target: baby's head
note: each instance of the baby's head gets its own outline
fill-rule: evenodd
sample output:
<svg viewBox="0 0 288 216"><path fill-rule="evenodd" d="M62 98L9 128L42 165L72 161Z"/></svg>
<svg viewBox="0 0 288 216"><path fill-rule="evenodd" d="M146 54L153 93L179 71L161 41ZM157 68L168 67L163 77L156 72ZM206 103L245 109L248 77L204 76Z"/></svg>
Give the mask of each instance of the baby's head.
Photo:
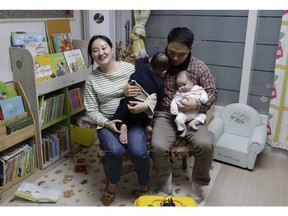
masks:
<svg viewBox="0 0 288 216"><path fill-rule="evenodd" d="M153 73L154 73L159 76L164 77L167 71L171 66L170 60L168 56L165 53L161 52L157 52L152 58L150 62L150 67Z"/></svg>
<svg viewBox="0 0 288 216"><path fill-rule="evenodd" d="M178 91L183 93L191 91L192 87L193 87L192 78L192 74L185 70L181 71L176 75L176 81L177 89Z"/></svg>

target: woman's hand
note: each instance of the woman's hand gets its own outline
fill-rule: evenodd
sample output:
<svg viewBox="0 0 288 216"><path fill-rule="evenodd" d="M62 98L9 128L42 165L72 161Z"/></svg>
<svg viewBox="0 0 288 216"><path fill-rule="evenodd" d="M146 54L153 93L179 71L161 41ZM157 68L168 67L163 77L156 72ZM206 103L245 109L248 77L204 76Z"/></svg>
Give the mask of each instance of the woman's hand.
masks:
<svg viewBox="0 0 288 216"><path fill-rule="evenodd" d="M136 96L141 94L142 90L136 85L132 83L134 82L131 82L127 83L124 89L124 91L123 91L125 96L128 97L136 97Z"/></svg>
<svg viewBox="0 0 288 216"><path fill-rule="evenodd" d="M138 114L147 110L148 110L149 107L147 106L149 105L143 102L137 101L130 101L128 105L128 109L129 109L131 113L136 114Z"/></svg>
<svg viewBox="0 0 288 216"><path fill-rule="evenodd" d="M104 125L104 127L108 129L113 132L118 133L120 133L120 130L117 129L116 124L118 122L123 122L120 120L116 119L114 120L105 122Z"/></svg>
<svg viewBox="0 0 288 216"><path fill-rule="evenodd" d="M197 104L195 99L191 98L185 98L187 99L183 100L179 103L178 104L178 109L182 112L184 113L191 112L195 109Z"/></svg>

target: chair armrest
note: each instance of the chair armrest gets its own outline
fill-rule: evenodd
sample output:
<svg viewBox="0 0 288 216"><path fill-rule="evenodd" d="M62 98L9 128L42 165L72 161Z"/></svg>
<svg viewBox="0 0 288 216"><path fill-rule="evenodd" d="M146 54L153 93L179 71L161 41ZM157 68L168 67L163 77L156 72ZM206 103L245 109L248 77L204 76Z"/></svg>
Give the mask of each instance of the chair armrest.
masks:
<svg viewBox="0 0 288 216"><path fill-rule="evenodd" d="M213 141L215 143L217 142L220 137L223 133L224 129L224 123L222 119L219 117L217 116L213 118L213 119L208 126L208 130L211 135L212 135Z"/></svg>
<svg viewBox="0 0 288 216"><path fill-rule="evenodd" d="M209 124L212 120L214 116L214 113L215 107L213 104L210 109L206 112L206 119L204 125L208 126Z"/></svg>
<svg viewBox="0 0 288 216"><path fill-rule="evenodd" d="M263 150L265 146L267 135L267 129L266 125L262 124L264 125L262 125L255 127L252 133L252 135L249 142L248 152L256 152L254 153L258 154L263 151Z"/></svg>

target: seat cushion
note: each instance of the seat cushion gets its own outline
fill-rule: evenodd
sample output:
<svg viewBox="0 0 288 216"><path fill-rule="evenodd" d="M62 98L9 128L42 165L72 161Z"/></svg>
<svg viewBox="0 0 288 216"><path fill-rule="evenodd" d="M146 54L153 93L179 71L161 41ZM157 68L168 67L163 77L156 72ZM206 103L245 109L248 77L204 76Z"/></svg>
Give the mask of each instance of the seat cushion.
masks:
<svg viewBox="0 0 288 216"><path fill-rule="evenodd" d="M235 135L226 133L224 133L220 138L214 147L214 159L218 160L232 164L242 167L246 168L247 164L248 152L248 148L249 140L248 138Z"/></svg>
<svg viewBox="0 0 288 216"><path fill-rule="evenodd" d="M217 147L220 147L229 149L246 154L248 153L248 148L249 140L248 138L232 134L227 133L223 133L216 144Z"/></svg>

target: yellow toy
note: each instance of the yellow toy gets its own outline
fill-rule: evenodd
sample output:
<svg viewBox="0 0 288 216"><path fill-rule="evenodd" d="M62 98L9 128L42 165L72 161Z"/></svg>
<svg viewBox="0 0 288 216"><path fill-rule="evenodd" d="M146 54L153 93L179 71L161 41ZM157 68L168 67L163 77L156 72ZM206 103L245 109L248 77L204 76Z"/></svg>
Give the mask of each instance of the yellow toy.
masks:
<svg viewBox="0 0 288 216"><path fill-rule="evenodd" d="M191 197L177 196L168 195L166 196L141 196L135 201L134 206L140 206L145 207L143 206L162 207L172 207L197 206L197 205L196 201L192 198Z"/></svg>

